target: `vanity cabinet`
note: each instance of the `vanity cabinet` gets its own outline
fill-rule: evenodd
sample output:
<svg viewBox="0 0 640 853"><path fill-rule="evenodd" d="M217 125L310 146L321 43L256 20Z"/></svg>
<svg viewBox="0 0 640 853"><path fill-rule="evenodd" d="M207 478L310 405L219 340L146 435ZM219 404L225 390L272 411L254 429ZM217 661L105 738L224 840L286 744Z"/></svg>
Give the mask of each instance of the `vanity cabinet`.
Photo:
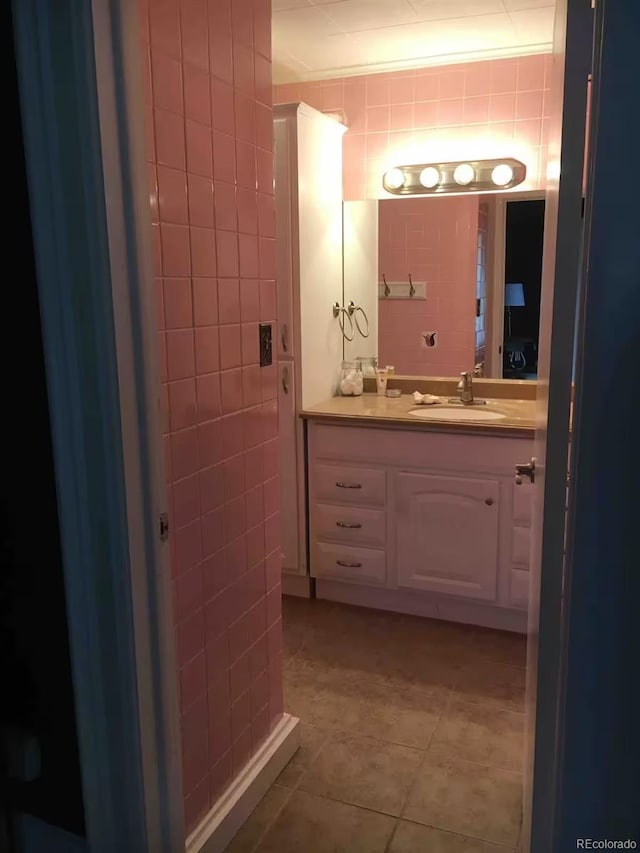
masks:
<svg viewBox="0 0 640 853"><path fill-rule="evenodd" d="M310 564L310 575L315 578L317 597L339 601L526 632L529 579L529 554L532 486L513 484L514 464L531 456L533 439L507 436L480 429L474 433L341 424L310 420L307 425Z"/></svg>
<svg viewBox="0 0 640 853"><path fill-rule="evenodd" d="M396 533L396 578L398 587L415 589L495 601L496 595L499 540L499 484L497 480L412 473L397 473L396 480L394 516Z"/></svg>

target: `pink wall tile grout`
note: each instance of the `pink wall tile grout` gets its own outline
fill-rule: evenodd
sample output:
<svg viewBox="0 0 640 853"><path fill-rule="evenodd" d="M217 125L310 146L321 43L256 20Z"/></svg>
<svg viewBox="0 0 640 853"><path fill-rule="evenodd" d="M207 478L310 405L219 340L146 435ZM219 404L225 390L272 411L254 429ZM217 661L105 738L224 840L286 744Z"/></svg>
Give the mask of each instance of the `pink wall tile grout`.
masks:
<svg viewBox="0 0 640 853"><path fill-rule="evenodd" d="M540 189L546 181L543 171L549 87L550 55L535 55L438 67L311 82L285 84L274 87L274 103L301 100L320 110L338 113L349 129L344 137L344 198L350 200L384 197L381 181L383 171L397 164L457 159L511 156L521 159L527 165L528 177L520 189Z"/></svg>
<svg viewBox="0 0 640 853"><path fill-rule="evenodd" d="M170 540L176 644L179 672L186 834L193 829L280 719L283 710L280 630L279 509L277 481L277 368L258 367L258 322L276 322L273 264L274 219L271 111L270 1L266 0L139 0L142 23L142 56L151 221L153 225L165 464L172 529Z"/></svg>

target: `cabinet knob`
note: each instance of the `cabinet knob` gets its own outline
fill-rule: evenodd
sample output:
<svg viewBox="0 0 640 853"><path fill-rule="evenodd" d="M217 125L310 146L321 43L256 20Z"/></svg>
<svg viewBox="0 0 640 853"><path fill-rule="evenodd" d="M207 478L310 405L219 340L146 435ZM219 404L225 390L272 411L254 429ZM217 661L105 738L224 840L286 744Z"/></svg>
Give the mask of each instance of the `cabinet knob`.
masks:
<svg viewBox="0 0 640 853"><path fill-rule="evenodd" d="M490 497L487 497L485 500L485 504L488 506L492 506L494 502L494 499Z"/></svg>

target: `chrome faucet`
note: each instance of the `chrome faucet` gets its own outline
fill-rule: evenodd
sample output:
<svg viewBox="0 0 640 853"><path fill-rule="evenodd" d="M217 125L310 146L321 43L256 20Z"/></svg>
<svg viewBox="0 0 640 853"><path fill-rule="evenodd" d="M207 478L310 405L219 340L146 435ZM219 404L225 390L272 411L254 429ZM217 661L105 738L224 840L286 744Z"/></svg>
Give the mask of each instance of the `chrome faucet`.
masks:
<svg viewBox="0 0 640 853"><path fill-rule="evenodd" d="M460 402L465 405L470 405L474 403L473 384L473 379L471 374L469 371L465 371L460 374L460 379L456 386L458 393Z"/></svg>

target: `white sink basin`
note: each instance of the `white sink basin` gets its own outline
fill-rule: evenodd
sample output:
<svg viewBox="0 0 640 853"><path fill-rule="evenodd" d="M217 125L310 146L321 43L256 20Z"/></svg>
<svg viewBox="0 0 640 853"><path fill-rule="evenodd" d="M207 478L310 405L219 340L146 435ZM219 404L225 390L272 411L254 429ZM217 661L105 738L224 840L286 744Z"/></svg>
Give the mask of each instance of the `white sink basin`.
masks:
<svg viewBox="0 0 640 853"><path fill-rule="evenodd" d="M488 410L481 406L457 407L446 407L433 405L433 406L418 408L410 411L409 415L421 419L439 421L495 421L504 419L505 415L496 411Z"/></svg>

